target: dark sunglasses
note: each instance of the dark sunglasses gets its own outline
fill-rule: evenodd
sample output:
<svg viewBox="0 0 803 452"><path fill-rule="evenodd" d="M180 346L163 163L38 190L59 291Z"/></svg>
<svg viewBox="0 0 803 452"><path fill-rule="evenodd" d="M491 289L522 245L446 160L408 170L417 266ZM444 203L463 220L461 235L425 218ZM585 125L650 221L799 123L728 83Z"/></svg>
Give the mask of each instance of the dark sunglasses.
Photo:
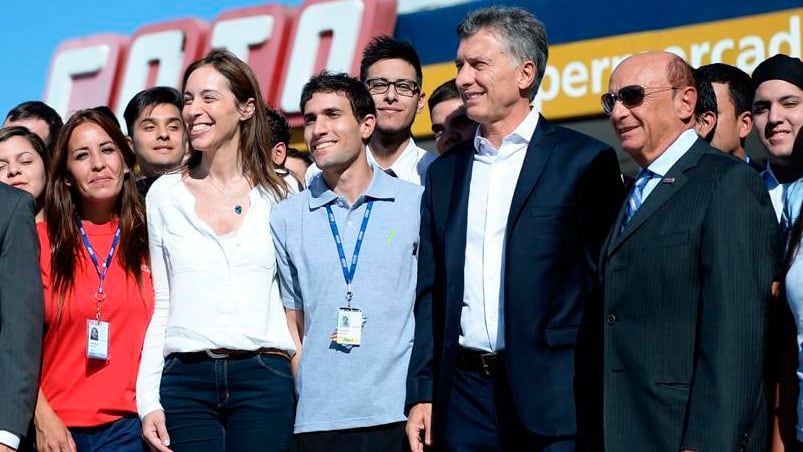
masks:
<svg viewBox="0 0 803 452"><path fill-rule="evenodd" d="M669 90L678 89L675 87L666 87L648 88L652 91L648 94L645 87L637 85L631 85L620 88L617 92L610 92L606 93L601 96L601 103L604 111L607 115L611 114L615 106L617 100L621 101L624 107L628 108L632 108L641 104L647 95Z"/></svg>

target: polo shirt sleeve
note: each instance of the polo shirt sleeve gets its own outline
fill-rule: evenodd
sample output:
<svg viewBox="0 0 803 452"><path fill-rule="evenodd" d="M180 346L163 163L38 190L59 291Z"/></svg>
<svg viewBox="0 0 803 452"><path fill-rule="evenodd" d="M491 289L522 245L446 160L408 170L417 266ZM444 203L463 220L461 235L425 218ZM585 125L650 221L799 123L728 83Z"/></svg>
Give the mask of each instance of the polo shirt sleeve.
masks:
<svg viewBox="0 0 803 452"><path fill-rule="evenodd" d="M285 308L295 310L303 310L303 304L298 279L298 273L289 254L288 240L289 242L287 223L283 214L288 209L281 209L282 205L274 211L270 221L271 230L271 234L275 249L277 262L279 289L282 302Z"/></svg>

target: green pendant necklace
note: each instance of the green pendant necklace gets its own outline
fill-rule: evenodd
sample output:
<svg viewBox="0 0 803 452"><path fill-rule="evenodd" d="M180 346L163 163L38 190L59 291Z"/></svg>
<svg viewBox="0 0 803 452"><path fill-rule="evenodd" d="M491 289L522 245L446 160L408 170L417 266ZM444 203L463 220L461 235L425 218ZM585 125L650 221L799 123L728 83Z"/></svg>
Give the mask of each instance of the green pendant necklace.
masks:
<svg viewBox="0 0 803 452"><path fill-rule="evenodd" d="M234 197L230 196L223 190L218 186L211 174L207 174L207 177L215 189L219 192L226 198L235 204L233 210L236 215L241 215L243 211L242 204L238 202L239 195Z"/></svg>

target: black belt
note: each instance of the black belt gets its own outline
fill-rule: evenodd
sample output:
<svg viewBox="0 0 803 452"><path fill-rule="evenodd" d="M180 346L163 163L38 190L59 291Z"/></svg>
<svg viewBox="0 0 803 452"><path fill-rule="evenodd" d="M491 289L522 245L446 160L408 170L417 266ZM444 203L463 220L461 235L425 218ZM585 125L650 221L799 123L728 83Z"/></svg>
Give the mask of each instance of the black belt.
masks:
<svg viewBox="0 0 803 452"><path fill-rule="evenodd" d="M202 360L228 358L233 359L251 358L257 355L275 355L290 360L290 356L286 351L274 348L261 348L256 350L243 350L221 349L217 349L192 352L181 352L172 354L186 359L197 360Z"/></svg>
<svg viewBox="0 0 803 452"><path fill-rule="evenodd" d="M496 378L503 372L505 367L504 358L504 352L498 352L492 353L468 349L460 347L457 356L457 363L460 368L467 371L478 372L487 378Z"/></svg>

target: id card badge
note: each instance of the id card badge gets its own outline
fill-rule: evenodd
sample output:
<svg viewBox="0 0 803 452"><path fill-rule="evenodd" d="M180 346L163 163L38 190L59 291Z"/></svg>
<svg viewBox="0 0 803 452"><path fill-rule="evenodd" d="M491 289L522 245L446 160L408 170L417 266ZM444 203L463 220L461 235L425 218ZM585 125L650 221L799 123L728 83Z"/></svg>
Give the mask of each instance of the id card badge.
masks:
<svg viewBox="0 0 803 452"><path fill-rule="evenodd" d="M360 346L361 341L361 337L363 318L361 309L355 308L342 307L338 309L337 333L336 344Z"/></svg>
<svg viewBox="0 0 803 452"><path fill-rule="evenodd" d="M89 358L103 360L108 360L109 344L109 323L104 321L100 321L93 319L89 319L87 322L87 357Z"/></svg>

